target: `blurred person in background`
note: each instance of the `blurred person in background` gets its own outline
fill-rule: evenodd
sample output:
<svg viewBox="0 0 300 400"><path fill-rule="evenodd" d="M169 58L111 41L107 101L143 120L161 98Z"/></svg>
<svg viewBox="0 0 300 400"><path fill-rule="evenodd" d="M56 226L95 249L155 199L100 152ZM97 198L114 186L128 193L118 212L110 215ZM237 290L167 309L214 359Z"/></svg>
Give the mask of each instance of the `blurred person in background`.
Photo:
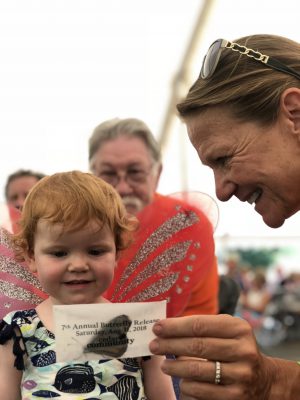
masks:
<svg viewBox="0 0 300 400"><path fill-rule="evenodd" d="M253 273L249 274L249 287L245 290L243 290L239 300L240 315L249 322L253 329L260 329L263 324L265 320L265 312L272 298L272 293L270 289L267 284L266 275L264 271L257 269Z"/></svg>
<svg viewBox="0 0 300 400"><path fill-rule="evenodd" d="M241 304L244 309L251 311L259 315L263 314L270 300L272 295L267 285L267 281L266 279L265 272L260 270L256 270L253 275L250 281L250 286L247 291L244 292L241 297Z"/></svg>
<svg viewBox="0 0 300 400"><path fill-rule="evenodd" d="M30 170L20 169L9 175L6 182L5 187L5 198L8 205L16 208L22 210L23 205L26 197L31 189L39 180L45 176L43 173L37 172Z"/></svg>
<svg viewBox="0 0 300 400"><path fill-rule="evenodd" d="M9 175L6 182L4 192L5 194L6 204L0 204L0 319L10 311L34 307L47 297L35 275L29 270L26 264L16 259L12 246L11 239L11 233L15 233L18 229L18 222L25 199L33 186L41 179L45 176L43 173L25 169L20 169Z"/></svg>

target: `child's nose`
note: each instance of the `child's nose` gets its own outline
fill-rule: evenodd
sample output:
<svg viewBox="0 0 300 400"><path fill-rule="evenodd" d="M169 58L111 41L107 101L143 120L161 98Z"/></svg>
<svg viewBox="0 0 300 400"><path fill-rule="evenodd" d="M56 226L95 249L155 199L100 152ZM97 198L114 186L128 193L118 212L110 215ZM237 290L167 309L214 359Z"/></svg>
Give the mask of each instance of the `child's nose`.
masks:
<svg viewBox="0 0 300 400"><path fill-rule="evenodd" d="M85 256L80 254L75 254L71 257L70 262L68 268L69 271L72 272L83 272L88 270L89 268L87 261Z"/></svg>

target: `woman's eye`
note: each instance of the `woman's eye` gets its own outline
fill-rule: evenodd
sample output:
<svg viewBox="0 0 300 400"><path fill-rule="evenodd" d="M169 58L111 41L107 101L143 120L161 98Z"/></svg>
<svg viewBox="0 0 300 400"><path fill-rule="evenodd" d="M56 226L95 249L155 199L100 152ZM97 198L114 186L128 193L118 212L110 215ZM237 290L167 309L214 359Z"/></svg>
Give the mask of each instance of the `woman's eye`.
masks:
<svg viewBox="0 0 300 400"><path fill-rule="evenodd" d="M228 162L230 158L229 156L221 156L223 157L219 157L215 160L215 164L218 166L226 166L226 165Z"/></svg>

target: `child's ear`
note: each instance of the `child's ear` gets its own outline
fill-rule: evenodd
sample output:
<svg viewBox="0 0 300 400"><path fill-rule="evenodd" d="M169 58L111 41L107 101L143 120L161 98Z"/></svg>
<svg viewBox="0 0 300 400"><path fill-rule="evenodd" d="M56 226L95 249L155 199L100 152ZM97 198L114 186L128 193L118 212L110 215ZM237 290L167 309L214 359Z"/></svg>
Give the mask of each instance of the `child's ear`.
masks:
<svg viewBox="0 0 300 400"><path fill-rule="evenodd" d="M35 260L34 253L33 251L28 251L24 256L25 261L27 265L32 272L37 272Z"/></svg>

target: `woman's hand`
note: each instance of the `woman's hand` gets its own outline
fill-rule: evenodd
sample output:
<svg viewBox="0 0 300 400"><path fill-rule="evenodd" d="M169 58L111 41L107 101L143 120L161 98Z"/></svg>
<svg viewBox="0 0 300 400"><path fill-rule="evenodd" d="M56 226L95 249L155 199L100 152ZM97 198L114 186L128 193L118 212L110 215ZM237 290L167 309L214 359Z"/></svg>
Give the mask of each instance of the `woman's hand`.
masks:
<svg viewBox="0 0 300 400"><path fill-rule="evenodd" d="M158 337L150 343L150 350L155 354L172 354L178 357L174 360L167 359L163 363L162 368L165 373L182 378L181 385L182 399L187 400L199 399L220 400L274 400L295 399L299 396L300 374L300 366L293 362L268 358L259 352L254 335L249 324L245 320L227 315L208 316L200 315L162 320L155 324L153 330ZM216 361L220 362L221 370L220 384L215 383L216 375ZM297 381L297 395L295 398L295 382L288 382L290 372Z"/></svg>

